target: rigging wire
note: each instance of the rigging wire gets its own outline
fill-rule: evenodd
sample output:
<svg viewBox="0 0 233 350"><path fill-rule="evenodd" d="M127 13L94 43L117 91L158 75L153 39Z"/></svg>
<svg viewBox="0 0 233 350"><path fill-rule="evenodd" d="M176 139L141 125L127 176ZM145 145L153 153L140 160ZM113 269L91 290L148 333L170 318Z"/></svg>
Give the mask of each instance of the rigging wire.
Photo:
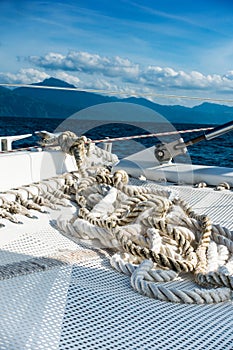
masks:
<svg viewBox="0 0 233 350"><path fill-rule="evenodd" d="M209 131L213 129L213 127L207 127L205 128L198 128L194 129L178 130L165 132L148 134L138 135L129 136L112 138L108 138L95 140L91 140L91 143L108 143L118 141L125 141L133 139L139 139L144 138L157 137L171 135L182 134L195 132L204 131ZM39 152L43 148L47 149L48 148L53 148L57 146L51 145L44 145L42 146L32 146L3 151L0 151L0 155L2 153L8 153L20 151L32 151L39 150ZM0 139L5 137L0 137Z"/></svg>
<svg viewBox="0 0 233 350"><path fill-rule="evenodd" d="M209 131L213 129L213 127L207 127L205 128L200 128L175 131L171 131L158 133L145 134L141 135L127 136L122 137L108 138L96 140L93 140L90 142L95 143L112 142L119 141L123 141L135 139L140 139L145 138L156 137L172 135L189 133L203 131Z"/></svg>

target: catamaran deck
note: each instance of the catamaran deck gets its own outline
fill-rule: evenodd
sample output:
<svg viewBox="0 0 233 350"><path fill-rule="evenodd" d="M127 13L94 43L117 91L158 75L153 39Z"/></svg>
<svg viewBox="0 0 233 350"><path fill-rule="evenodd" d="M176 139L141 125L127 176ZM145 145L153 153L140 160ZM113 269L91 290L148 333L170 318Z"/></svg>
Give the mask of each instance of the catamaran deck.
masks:
<svg viewBox="0 0 233 350"><path fill-rule="evenodd" d="M83 349L145 350L154 349L196 349L203 350L232 349L233 336L232 331L232 321L233 305L231 301L215 304L202 305L173 303L151 299L136 292L130 287L130 278L114 270L109 263L111 250L95 249L87 246L74 238L69 238L59 232L54 220L61 213L69 218L76 208L62 208L59 212L50 210L50 214L35 213L39 220L20 217L24 225L18 225L3 219L0 221L6 225L0 229L1 259L0 275L2 279L1 283L0 302L1 317L0 324L0 346L1 350L50 349ZM218 223L232 230L233 192L228 190L216 191L212 188L197 188L167 184L169 189L177 191L181 197L191 204L197 213L208 215L214 223ZM64 252L64 256L67 250L73 251L73 257L69 264L53 264L43 271L43 264L36 265L35 258ZM166 284L187 288L193 288L193 283L181 279ZM160 186L153 183L131 179L131 183L149 186ZM29 263L33 258L35 263L34 267Z"/></svg>

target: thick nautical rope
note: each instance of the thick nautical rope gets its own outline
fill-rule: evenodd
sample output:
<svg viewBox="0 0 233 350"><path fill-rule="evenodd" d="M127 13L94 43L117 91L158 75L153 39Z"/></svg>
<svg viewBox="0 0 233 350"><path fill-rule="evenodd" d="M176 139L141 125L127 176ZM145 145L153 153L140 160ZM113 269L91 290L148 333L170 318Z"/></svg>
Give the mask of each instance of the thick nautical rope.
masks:
<svg viewBox="0 0 233 350"><path fill-rule="evenodd" d="M95 155L102 158L102 162L108 162L113 163L117 161L118 159L116 156L100 148L95 146L91 147L91 140L83 136L78 137L75 133L68 131L62 133L58 136L57 141L62 151L69 154L74 156L79 173L82 177L86 177L87 175L86 171L86 167L84 163L87 158L90 157L90 153L92 152L92 156Z"/></svg>
<svg viewBox="0 0 233 350"><path fill-rule="evenodd" d="M53 145L59 145L64 152L74 156L77 167L77 173L66 174L50 179L50 184L45 180L38 183L23 187L0 194L0 218L6 219L16 223L22 223L14 214L18 214L34 218L37 216L30 214L30 209L46 213L45 207L57 210L59 206L68 206L69 204L68 199L73 199L73 197L76 193L77 187L76 188L78 178L85 178L90 175L86 171L87 167L85 163L87 161L92 162L94 161L89 159L91 150L95 157L95 163L100 164L100 159L107 165L111 165L117 162L118 157L97 147L93 144L84 136L78 137L72 132L68 131L63 133L58 136L50 139L46 139L46 144ZM9 193L13 195L13 199L9 201L7 197ZM95 172L96 168L94 167L89 171ZM35 194L33 193L32 188L37 189ZM0 228L4 227L4 223L0 223Z"/></svg>
<svg viewBox="0 0 233 350"><path fill-rule="evenodd" d="M217 264L216 271L209 271L209 266L210 242L214 243L219 246L220 237L227 250L232 250L232 233L228 230L212 224L207 216L197 215L187 203L179 198L169 199L171 193L167 191L127 185L127 174L123 171L119 171L113 174L103 169L102 173L81 180L78 185L76 198L80 207L78 217L69 222L61 218L58 223L63 231L79 239L92 240L96 245L98 240L101 246L116 248L121 253L117 253L117 263L114 255L111 260L111 264L121 272L132 275L131 282L132 286L143 294L163 300L176 302L197 303L212 303L230 300L233 287L231 273L225 271ZM199 289L183 290L158 286L158 282L167 281L185 272L192 274L198 284L208 287L208 289ZM144 280L141 273L141 263L148 260L152 263L146 265L146 280L150 274L149 282L139 282L144 286L141 290L135 280L135 274ZM130 257L130 262L125 263L125 253Z"/></svg>
<svg viewBox="0 0 233 350"><path fill-rule="evenodd" d="M0 218L6 219L17 224L22 223L20 219L14 214L18 214L33 219L38 218L29 210L31 209L43 213L47 213L46 207L50 208L57 211L59 207L70 206L70 200L74 200L74 194L76 191L77 175L75 174L66 173L51 179L42 181L37 183L33 183L27 186L23 186L13 190L9 190L0 194ZM0 223L0 228L5 226L4 224Z"/></svg>
<svg viewBox="0 0 233 350"><path fill-rule="evenodd" d="M215 270L211 270L211 266L214 266L211 254L212 242L218 246L223 245L232 253L233 249L232 235L226 230L218 226L214 226L207 216L197 215L187 203L180 198L172 197L168 191L153 188L133 186L128 185L128 174L122 170L112 173L103 167L85 177L83 172L77 187L76 200L80 207L78 217L74 218L68 223L62 216L58 222L62 230L74 237L83 240L91 240L96 245L113 248L119 250L118 265L114 261L114 255L111 261L112 265L122 272L127 270L127 274L132 274L131 285L144 294L164 300L179 302L190 302L205 303L218 302L231 299L232 280L231 273L219 263L215 264ZM156 278L166 275L168 271L173 273L172 276L182 273L191 273L195 279L196 283L211 288L207 290L197 289L183 291L179 290L167 291L164 286L158 291L151 283L157 283ZM155 279L150 276L150 291L141 290L135 280L138 272L142 277L141 271L145 269L140 267L143 261L151 261L144 264L147 270L146 274L148 278L148 268ZM134 265L128 261L126 266L124 258L127 253ZM213 289L222 285L224 288ZM154 268L161 269L158 271L154 272ZM81 165L85 167L85 161ZM229 268L233 264L229 262ZM152 293L151 288L156 292Z"/></svg>
<svg viewBox="0 0 233 350"><path fill-rule="evenodd" d="M13 191L18 206L14 208L3 198L0 207L0 216L13 220L14 216L11 211L20 212L20 208L24 208L26 216L29 207L43 212L45 204L65 205L63 201L68 199L64 196L68 193L69 197L74 195L78 206L78 213L70 220L62 216L58 219L57 224L65 234L79 240L91 243L96 247L112 248L117 252L111 259L111 265L119 271L131 276L131 284L134 289L143 294L157 299L176 302L193 303L212 303L230 300L233 287L232 277L233 271L233 232L212 223L207 216L197 215L187 203L170 192L163 189L128 185L128 176L125 171L120 170L113 173L105 166L91 164L90 160L91 150L85 137L78 138L75 134L63 133L60 137L59 142L64 152L71 154L75 157L79 174L69 174ZM178 282L184 276L197 284L195 288L181 289ZM175 287L165 284L170 282L175 283ZM103 154L104 161L111 158ZM198 284L206 288L198 288ZM95 147L93 153L97 152ZM32 190L36 190L36 195Z"/></svg>

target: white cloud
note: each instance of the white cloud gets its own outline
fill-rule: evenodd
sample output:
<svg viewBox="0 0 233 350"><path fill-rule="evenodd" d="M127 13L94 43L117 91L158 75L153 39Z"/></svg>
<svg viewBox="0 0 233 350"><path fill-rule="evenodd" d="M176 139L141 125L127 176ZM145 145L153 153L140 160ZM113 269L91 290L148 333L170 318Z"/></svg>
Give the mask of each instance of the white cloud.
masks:
<svg viewBox="0 0 233 350"><path fill-rule="evenodd" d="M210 74L206 75L198 71L192 71L188 72L170 67L164 67L153 65L149 65L145 66L134 63L128 59L117 56L111 58L86 52L71 52L66 55L58 53L49 53L44 56L31 56L26 59L40 69L26 68L20 70L16 73L0 73L0 82L4 83L20 83L29 84L42 81L51 76L65 81L76 86L81 89L87 89L100 90L100 94L104 92L118 96L124 97L129 96L142 96L160 103L171 103L171 99L159 101L155 94L196 96L200 97L224 99L228 99L229 93L233 91L233 69L222 75L218 74Z"/></svg>
<svg viewBox="0 0 233 350"><path fill-rule="evenodd" d="M3 83L18 83L29 84L43 81L45 79L50 77L50 75L45 72L43 72L33 68L23 68L25 69L20 69L18 73L8 73L10 72L4 73L0 72L0 81Z"/></svg>
<svg viewBox="0 0 233 350"><path fill-rule="evenodd" d="M223 77L223 79L232 80L233 80L233 70L231 70L227 72Z"/></svg>
<svg viewBox="0 0 233 350"><path fill-rule="evenodd" d="M94 79L103 77L108 78L115 79L122 84L126 82L135 85L144 85L144 87L164 89L176 89L188 90L192 89L197 90L214 90L225 91L233 89L233 70L224 75L214 74L205 75L201 72L195 71L186 72L182 70L176 70L170 67L161 67L153 65L146 66L140 65L120 56L108 57L81 51L77 52L73 51L65 55L58 53L49 53L44 56L30 56L26 59L38 67L51 71L52 76L61 72L66 72L71 71L77 74L83 74L92 75ZM70 81L70 77L66 76Z"/></svg>
<svg viewBox="0 0 233 350"><path fill-rule="evenodd" d="M37 83L42 81L52 76L44 71L39 70L32 68L23 68L25 69L20 69L17 73L13 73L5 72L7 73L0 72L0 79L1 83L24 84L28 84ZM80 85L80 79L74 75L70 75L65 72L61 71L57 71L59 72L54 72L53 77L67 82L76 86Z"/></svg>
<svg viewBox="0 0 233 350"><path fill-rule="evenodd" d="M197 71L192 71L188 73L181 70L177 71L171 68L167 67L163 68L154 66L149 66L142 72L141 76L145 84L149 84L153 86L159 86L167 88L192 89L198 90L216 88L217 86L220 87L221 83L225 83L224 79L219 75L209 75L205 76L205 75Z"/></svg>
<svg viewBox="0 0 233 350"><path fill-rule="evenodd" d="M111 58L107 57L80 51L76 52L72 51L65 55L57 53L49 53L44 56L29 56L27 59L29 62L34 64L39 67L54 70L62 70L69 71L84 72L89 74L96 73L102 74L109 77L114 77L118 75L122 76L123 75L128 78L136 77L139 73L139 65L133 63L129 60L118 56Z"/></svg>

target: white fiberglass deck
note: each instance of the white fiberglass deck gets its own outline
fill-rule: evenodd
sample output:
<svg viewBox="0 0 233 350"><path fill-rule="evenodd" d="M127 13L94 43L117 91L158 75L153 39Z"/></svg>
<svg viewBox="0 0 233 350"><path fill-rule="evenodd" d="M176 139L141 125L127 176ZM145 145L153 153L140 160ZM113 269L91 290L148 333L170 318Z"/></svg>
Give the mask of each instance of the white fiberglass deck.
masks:
<svg viewBox="0 0 233 350"><path fill-rule="evenodd" d="M98 349L131 350L168 349L231 350L233 341L232 327L233 323L232 319L233 307L232 302L207 305L178 304L150 299L137 293L131 288L129 277L119 273L110 266L108 252L90 249L65 237L53 225L54 216L62 214L54 212L53 215L35 213L42 221L22 218L24 225L18 225L2 220L7 226L0 229L1 267L19 262L69 249L77 252L74 264L58 266L42 272L37 272L2 280L0 286L0 308L1 312L0 327L0 350L69 349L91 350ZM218 223L232 230L233 192L225 190L220 192L209 189L194 189L188 186L170 186L192 205L196 212L208 214L214 223ZM63 215L69 215L69 210L62 209ZM137 179L134 184L140 183ZM146 185L153 186L152 182Z"/></svg>

